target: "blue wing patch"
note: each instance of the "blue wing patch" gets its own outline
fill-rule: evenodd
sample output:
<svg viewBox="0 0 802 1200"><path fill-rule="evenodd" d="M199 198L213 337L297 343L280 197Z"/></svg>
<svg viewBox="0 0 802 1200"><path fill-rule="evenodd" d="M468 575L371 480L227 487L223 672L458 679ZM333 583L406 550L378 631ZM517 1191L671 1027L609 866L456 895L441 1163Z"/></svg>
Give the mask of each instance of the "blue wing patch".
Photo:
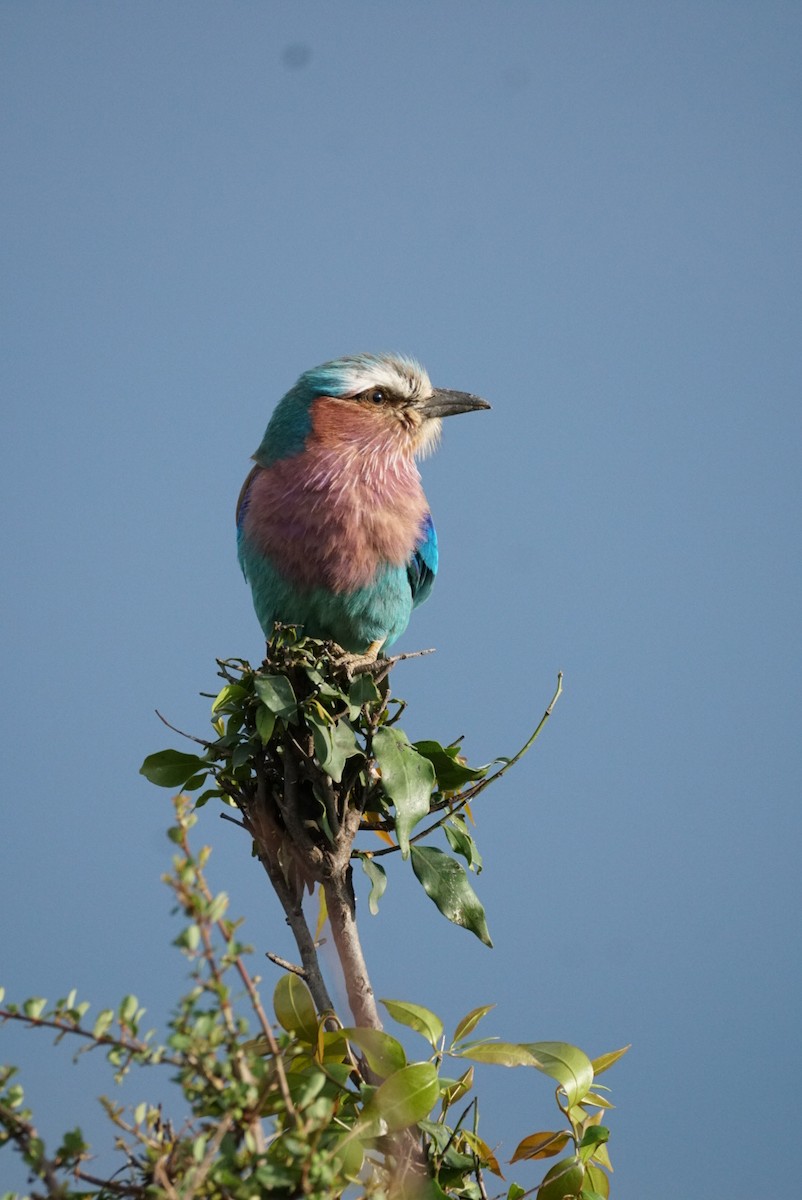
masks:
<svg viewBox="0 0 802 1200"><path fill-rule="evenodd" d="M413 600L413 609L427 599L432 589L437 571L439 559L437 537L431 516L428 512L423 525L420 539L407 566L407 572Z"/></svg>
<svg viewBox="0 0 802 1200"><path fill-rule="evenodd" d="M237 501L236 514L237 537L238 557L243 574L246 580L248 579L245 563L243 540L244 536L244 520L250 501L250 490L255 477L263 469L257 464L249 473L242 487Z"/></svg>

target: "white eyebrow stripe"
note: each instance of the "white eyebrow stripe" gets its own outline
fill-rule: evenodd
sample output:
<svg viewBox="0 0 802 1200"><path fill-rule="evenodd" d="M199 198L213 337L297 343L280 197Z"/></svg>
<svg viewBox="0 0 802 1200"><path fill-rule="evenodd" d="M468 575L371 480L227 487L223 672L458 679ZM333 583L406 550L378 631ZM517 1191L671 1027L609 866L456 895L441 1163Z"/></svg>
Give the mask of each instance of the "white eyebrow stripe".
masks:
<svg viewBox="0 0 802 1200"><path fill-rule="evenodd" d="M384 387L407 400L414 401L425 397L431 394L432 389L428 374L419 366L399 360L378 360L371 363L361 363L349 368L347 373L348 389L344 396L353 396L375 387Z"/></svg>

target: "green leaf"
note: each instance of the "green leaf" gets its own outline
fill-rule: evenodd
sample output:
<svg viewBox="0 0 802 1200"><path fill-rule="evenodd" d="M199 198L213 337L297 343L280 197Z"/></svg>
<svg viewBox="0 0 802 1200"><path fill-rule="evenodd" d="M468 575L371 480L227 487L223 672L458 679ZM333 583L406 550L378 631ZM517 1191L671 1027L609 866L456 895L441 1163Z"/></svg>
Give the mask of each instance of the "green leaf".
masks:
<svg viewBox="0 0 802 1200"><path fill-rule="evenodd" d="M216 788L206 789L195 801L193 806L197 809L203 806L212 798L217 798L222 796L223 794L220 789Z"/></svg>
<svg viewBox="0 0 802 1200"><path fill-rule="evenodd" d="M406 1128L427 1117L439 1097L439 1086L436 1067L431 1063L425 1062L403 1067L382 1083L365 1106L364 1113L367 1118L381 1117L389 1132Z"/></svg>
<svg viewBox="0 0 802 1200"><path fill-rule="evenodd" d="M94 1024L92 1033L94 1038L99 1039L104 1036L114 1020L114 1013L112 1009L107 1009L100 1012Z"/></svg>
<svg viewBox="0 0 802 1200"><path fill-rule="evenodd" d="M378 702L381 698L375 682L369 673L365 672L357 675L349 689L348 696L349 705L357 710L366 704ZM351 715L354 719L358 713L352 711Z"/></svg>
<svg viewBox="0 0 802 1200"><path fill-rule="evenodd" d="M238 684L227 684L219 692L212 705L211 711L214 714L225 708L229 704L235 705L240 701L248 694L245 688Z"/></svg>
<svg viewBox="0 0 802 1200"><path fill-rule="evenodd" d="M209 921L215 922L220 921L227 909L229 904L229 899L226 893L222 892L213 897L206 911L206 916Z"/></svg>
<svg viewBox="0 0 802 1200"><path fill-rule="evenodd" d="M592 1162L597 1165L604 1166L609 1172L613 1170L606 1144L600 1143L595 1148L592 1154Z"/></svg>
<svg viewBox="0 0 802 1200"><path fill-rule="evenodd" d="M189 793L200 789L207 777L208 771L205 770L199 774L193 776L182 785L182 791Z"/></svg>
<svg viewBox="0 0 802 1200"><path fill-rule="evenodd" d="M443 1113L471 1090L474 1080L474 1067L470 1066L456 1081L450 1081L444 1086L445 1081L441 1078L441 1089L443 1097Z"/></svg>
<svg viewBox="0 0 802 1200"><path fill-rule="evenodd" d="M522 1160L544 1159L558 1154L565 1146L569 1140L571 1135L565 1131L541 1131L529 1135L520 1142L511 1159L511 1163Z"/></svg>
<svg viewBox="0 0 802 1200"><path fill-rule="evenodd" d="M321 766L326 762L330 762L333 755L333 748L330 722L326 719L313 712L307 712L305 716L306 723L312 730L315 756Z"/></svg>
<svg viewBox="0 0 802 1200"><path fill-rule="evenodd" d="M192 1158L194 1162L199 1163L203 1160L208 1140L206 1135L200 1135L193 1140L191 1147Z"/></svg>
<svg viewBox="0 0 802 1200"><path fill-rule="evenodd" d="M484 1140L476 1134L466 1129L462 1129L461 1134L481 1163L499 1178L504 1179L496 1156Z"/></svg>
<svg viewBox="0 0 802 1200"><path fill-rule="evenodd" d="M272 737L276 720L276 714L264 704L260 704L256 709L255 718L255 723L257 732L263 744L267 745L270 741Z"/></svg>
<svg viewBox="0 0 802 1200"><path fill-rule="evenodd" d="M584 1162L591 1158L597 1150L609 1140L609 1129L600 1125L587 1127L582 1137L579 1148L580 1156Z"/></svg>
<svg viewBox="0 0 802 1200"><path fill-rule="evenodd" d="M341 782L343 770L347 759L360 752L355 739L354 731L345 718L341 718L333 724L309 711L306 715L307 724L312 727L315 755L321 768L336 782Z"/></svg>
<svg viewBox="0 0 802 1200"><path fill-rule="evenodd" d="M508 1191L507 1200L520 1200L526 1193L525 1189L516 1183L512 1183Z"/></svg>
<svg viewBox="0 0 802 1200"><path fill-rule="evenodd" d="M377 730L373 738L373 753L381 773L382 785L385 793L395 806L395 833L404 859L410 855L410 832L429 813L431 796L435 785L435 773L431 763L414 749L402 731L384 726Z"/></svg>
<svg viewBox="0 0 802 1200"><path fill-rule="evenodd" d="M253 755L253 749L250 742L245 741L234 747L231 758L231 766L233 770L243 767L250 763Z"/></svg>
<svg viewBox="0 0 802 1200"><path fill-rule="evenodd" d="M378 1029L346 1027L341 1031L350 1041L355 1043L363 1052L370 1068L377 1076L384 1079L406 1066L406 1057L403 1046L394 1037Z"/></svg>
<svg viewBox="0 0 802 1200"><path fill-rule="evenodd" d="M62 1164L67 1158L73 1160L84 1153L88 1148L80 1128L76 1128L65 1133L57 1154L58 1158L62 1160Z"/></svg>
<svg viewBox="0 0 802 1200"><path fill-rule="evenodd" d="M538 1065L536 1060L524 1044L512 1043L496 1040L482 1041L467 1045L454 1052L461 1057L474 1061L509 1067L517 1067L521 1066L534 1067Z"/></svg>
<svg viewBox="0 0 802 1200"><path fill-rule="evenodd" d="M364 1150L358 1139L347 1133L340 1141L331 1147L329 1151L336 1162L339 1170L347 1179L355 1180L362 1167L364 1159Z"/></svg>
<svg viewBox="0 0 802 1200"><path fill-rule="evenodd" d="M469 929L485 944L492 949L492 943L487 927L484 909L469 882L465 871L460 864L435 847L411 846L412 869L426 892L446 918L455 924Z"/></svg>
<svg viewBox="0 0 802 1200"><path fill-rule="evenodd" d="M448 1128L445 1124L427 1119L421 1119L418 1123L420 1130L428 1136L437 1154L442 1155L454 1140L454 1131ZM441 1093L443 1090L443 1081L441 1077Z"/></svg>
<svg viewBox="0 0 802 1200"><path fill-rule="evenodd" d="M295 1195L298 1181L296 1172L278 1162L268 1160L262 1165L258 1166L251 1179L259 1186L254 1190L257 1195L266 1196L270 1194L283 1195ZM241 1179L233 1176L225 1179L226 1184L235 1184L240 1183ZM279 1144L274 1142L271 1150Z"/></svg>
<svg viewBox="0 0 802 1200"><path fill-rule="evenodd" d="M372 883L368 900L369 910L373 916L378 914L378 903L387 886L387 877L384 868L370 856L364 854L360 856L363 869Z"/></svg>
<svg viewBox="0 0 802 1200"><path fill-rule="evenodd" d="M135 995L129 994L123 998L119 1007L119 1019L122 1024L130 1025L135 1021L138 1007L138 1000Z"/></svg>
<svg viewBox="0 0 802 1200"><path fill-rule="evenodd" d="M197 951L201 938L201 934L199 926L193 923L188 926L178 935L173 944L186 949L191 952Z"/></svg>
<svg viewBox="0 0 802 1200"><path fill-rule="evenodd" d="M454 817L443 826L447 839L452 849L463 857L471 868L475 870L478 875L482 869L482 858L471 835L460 818Z"/></svg>
<svg viewBox="0 0 802 1200"><path fill-rule="evenodd" d="M314 1002L307 984L295 973L287 973L279 979L274 991L273 1002L277 1019L283 1028L308 1044L315 1045L317 1041L318 1023Z"/></svg>
<svg viewBox="0 0 802 1200"><path fill-rule="evenodd" d="M208 771L208 763L197 755L184 753L170 749L152 754L146 757L140 769L140 773L156 786L174 788L179 787L201 770Z"/></svg>
<svg viewBox="0 0 802 1200"><path fill-rule="evenodd" d="M25 1016L33 1020L39 1018L41 1014L46 1008L47 1002L45 998L37 997L33 997L26 1000L22 1006L22 1010Z"/></svg>
<svg viewBox="0 0 802 1200"><path fill-rule="evenodd" d="M432 763L435 770L438 789L443 792L453 792L458 790L466 783L482 779L487 773L490 764L477 768L472 768L459 761L461 747L457 744L444 747L434 740L424 740L413 743L415 749Z"/></svg>
<svg viewBox="0 0 802 1200"><path fill-rule="evenodd" d="M284 675L263 675L259 674L255 677L254 684L255 692L265 706L278 717L290 722L297 722L297 701L290 681Z"/></svg>
<svg viewBox="0 0 802 1200"><path fill-rule="evenodd" d="M582 1194L583 1200L608 1200L610 1192L610 1185L609 1178L602 1169L593 1163L589 1163L586 1167L586 1185L583 1189Z"/></svg>
<svg viewBox="0 0 802 1200"><path fill-rule="evenodd" d="M313 1065L304 1070L296 1070L288 1074L288 1083L294 1103L300 1110L305 1109L312 1105L320 1095L326 1085L326 1074L315 1065Z"/></svg>
<svg viewBox="0 0 802 1200"><path fill-rule="evenodd" d="M455 1043L470 1035L479 1023L495 1006L495 1004L490 1004L475 1008L459 1021L455 1029L453 1041Z"/></svg>
<svg viewBox="0 0 802 1200"><path fill-rule="evenodd" d="M331 765L323 767L335 782L341 782L343 769L346 760L361 752L357 744L353 728L345 717L341 717L337 721L332 730L333 761Z"/></svg>
<svg viewBox="0 0 802 1200"><path fill-rule="evenodd" d="M537 1192L537 1200L566 1200L578 1196L583 1185L585 1173L584 1165L573 1158L566 1158L555 1164L546 1174Z"/></svg>
<svg viewBox="0 0 802 1200"><path fill-rule="evenodd" d="M410 1002L382 999L381 1001L391 1017L398 1023L411 1028L422 1035L431 1044L433 1048L437 1049L443 1034L443 1023L437 1015L427 1008Z"/></svg>
<svg viewBox="0 0 802 1200"><path fill-rule="evenodd" d="M450 1200L449 1196L442 1188L436 1179L426 1178L424 1179L415 1181L415 1194L416 1200ZM463 1193L466 1197L472 1195L467 1191ZM16 1200L16 1197L10 1197L9 1200ZM6 1200L6 1198L0 1198L0 1200Z"/></svg>
<svg viewBox="0 0 802 1200"><path fill-rule="evenodd" d="M617 1050L604 1054L592 1060L592 1066L595 1077L607 1070L625 1054L630 1049L631 1043Z"/></svg>
<svg viewBox="0 0 802 1200"><path fill-rule="evenodd" d="M569 1107L580 1102L589 1090L593 1080L593 1067L588 1057L578 1048L567 1043L546 1041L524 1044L534 1057L537 1069L557 1081L567 1093Z"/></svg>

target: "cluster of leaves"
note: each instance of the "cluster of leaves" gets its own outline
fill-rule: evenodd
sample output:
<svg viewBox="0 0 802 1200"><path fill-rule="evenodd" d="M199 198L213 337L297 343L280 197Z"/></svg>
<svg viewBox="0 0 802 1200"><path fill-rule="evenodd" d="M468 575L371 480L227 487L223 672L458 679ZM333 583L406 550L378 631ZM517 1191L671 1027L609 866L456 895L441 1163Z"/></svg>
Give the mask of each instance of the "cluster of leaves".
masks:
<svg viewBox="0 0 802 1200"><path fill-rule="evenodd" d="M87 1023L88 1006L72 993L50 1009L40 997L0 1007L0 1020L19 1021L105 1052L118 1084L134 1069L169 1069L188 1111L179 1121L166 1117L162 1103L148 1100L129 1108L101 1098L124 1162L112 1177L96 1179L82 1131L70 1130L51 1154L38 1134L12 1067L0 1070L0 1141L16 1148L51 1200L94 1198L246 1200L259 1193L332 1199L346 1193L379 1200L413 1191L423 1200L488 1200L486 1174L504 1179L496 1154L479 1134L474 1064L533 1068L556 1082L557 1128L528 1134L513 1153L511 1163L563 1156L531 1191L541 1200L604 1200L609 1195L607 1129L600 1121L611 1103L597 1079L624 1051L592 1061L575 1046L558 1042L509 1042L473 1036L492 1004L466 1014L449 1037L438 1015L409 1001L383 1000L385 1016L423 1038L423 1047L410 1060L402 1041L384 1030L358 940L351 863L358 858L370 880L369 906L374 913L387 882L382 856L400 853L443 915L490 945L485 913L467 877L482 867L471 829L470 803L533 745L552 708L517 755L479 768L466 765L458 742L410 741L397 725L404 704L389 697L386 662L357 677L333 659L330 646L278 628L260 670L239 659L218 663L225 686L212 698L213 739L194 739L201 752L163 751L146 759L141 772L159 786L180 790L171 838L178 848L167 881L187 922L175 942L190 962L191 987L179 1000L163 1045L142 1028L144 1012L134 995ZM213 895L204 872L210 850L191 853L188 837L198 809L215 797L239 810L233 820L248 831L298 944L303 966L288 964L273 993L273 1015L268 1018L224 894ZM301 901L303 888L320 885L355 1020L344 1024L332 1007ZM507 1200L522 1200L524 1186L503 1183ZM442 829L449 851L423 843Z"/></svg>
<svg viewBox="0 0 802 1200"><path fill-rule="evenodd" d="M143 1101L128 1109L106 1097L100 1101L115 1130L122 1166L105 1180L92 1175L90 1150L80 1129L69 1130L51 1154L39 1136L12 1067L0 1070L0 1144L12 1143L44 1190L30 1193L55 1200L104 1199L112 1194L139 1200L186 1196L248 1200L257 1191L284 1196L335 1197L352 1188L355 1195L382 1198L396 1192L402 1156L412 1145L426 1168L417 1190L430 1200L486 1200L485 1171L504 1179L496 1155L479 1135L477 1102L472 1097L474 1062L533 1067L553 1079L565 1129L528 1135L518 1147L511 1161L556 1156L570 1141L574 1152L556 1164L538 1187L538 1200L560 1200L571 1195L593 1200L608 1196L606 1130L598 1120L610 1102L593 1080L624 1051L590 1062L580 1050L562 1043L509 1043L471 1037L493 1005L474 1009L446 1038L442 1021L427 1008L397 999L382 1001L389 1018L421 1035L426 1049L410 1062L401 1041L385 1031L343 1026L331 1012L320 1016L306 983L293 972L281 976L273 994L274 1023L266 1018L255 978L246 967L248 948L238 940L239 923L226 917L227 896L211 892L204 873L209 848L192 855L187 835L196 818L185 796L177 799L177 822L169 833L178 848L166 879L187 922L175 941L191 964L191 987L178 1003L164 1045L142 1029L144 1010L133 995L88 1021L89 1004L71 994L50 1007L39 997L17 1006L0 1002L0 1021L13 1020L85 1042L85 1049L104 1051L118 1084L134 1069L168 1068L179 1084L190 1114L171 1120L160 1102ZM526 1189L514 1182L504 1189L508 1200L522 1200ZM449 1060L460 1066L453 1078L442 1069Z"/></svg>
<svg viewBox="0 0 802 1200"><path fill-rule="evenodd" d="M484 910L457 855L478 875L483 863L470 829L472 800L519 758L532 741L513 759L500 759L493 775L489 765L470 767L462 758L458 741L445 746L431 739L412 743L397 723L405 704L388 698L386 689L366 672L351 678L347 670L332 670L330 645L310 638L301 638L293 627L278 627L264 666L256 671L241 659L218 663L224 685L211 704L214 739L202 742L202 754L168 749L147 757L140 771L154 784L196 795L198 808L214 797L247 813L253 806L262 780L282 787L287 753L297 748L306 762L314 759L320 777L311 780L304 811L305 829L316 828L325 844L333 844L347 807L360 813L359 830L386 843L377 850L364 843L352 849L371 881L369 908L374 914L388 881L381 858L396 851L410 862L416 878L443 915L492 946ZM451 852L422 843L442 828Z"/></svg>
<svg viewBox="0 0 802 1200"><path fill-rule="evenodd" d="M609 1196L609 1181L605 1171L612 1169L606 1147L609 1131L600 1121L604 1110L612 1107L604 1088L593 1081L625 1053L626 1047L591 1061L580 1049L561 1042L509 1043L493 1038L472 1041L470 1036L494 1005L477 1007L459 1021L450 1039L445 1036L442 1020L429 1009L409 1002L382 1000L383 1007L394 1021L415 1030L429 1044L428 1058L409 1063L402 1043L386 1031L345 1027L329 1033L317 1017L311 995L298 976L288 975L280 983L274 998L278 1020L304 1047L298 1058L305 1081L316 1094L325 1090L329 1065L347 1063L356 1048L370 1071L369 1080L362 1083L353 1126L341 1145L372 1144L374 1137L414 1127L421 1139L429 1171L425 1194L433 1200L451 1196L467 1200L485 1200L487 1193L482 1174L486 1171L504 1180L496 1154L478 1134L478 1107L475 1095L464 1108L461 1103L474 1087L473 1064L452 1078L441 1071L444 1060L535 1068L557 1082L556 1100L566 1128L530 1134L520 1142L510 1162L551 1158L571 1144L574 1152L554 1165L537 1189L540 1200L562 1200L574 1196L592 1200ZM520 1200L527 1190L514 1182L507 1189L508 1200ZM455 1121L450 1112L456 1105L463 1110ZM353 1150L352 1164L365 1161Z"/></svg>

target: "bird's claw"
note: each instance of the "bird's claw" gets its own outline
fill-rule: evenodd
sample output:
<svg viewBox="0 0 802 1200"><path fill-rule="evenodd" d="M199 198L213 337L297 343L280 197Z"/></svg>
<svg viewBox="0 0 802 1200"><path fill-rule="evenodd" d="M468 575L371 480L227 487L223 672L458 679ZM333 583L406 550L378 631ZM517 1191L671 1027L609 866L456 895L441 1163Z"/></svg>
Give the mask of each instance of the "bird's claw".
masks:
<svg viewBox="0 0 802 1200"><path fill-rule="evenodd" d="M334 651L330 659L333 667L343 670L350 682L359 674L370 674L377 684L384 679L395 664L399 662L433 653L434 649L427 649L390 656L379 656L378 650L382 643L373 643L364 654L347 652L333 642Z"/></svg>
<svg viewBox="0 0 802 1200"><path fill-rule="evenodd" d="M331 662L334 667L343 670L350 681L359 674L370 673L376 677L385 667L388 660L379 657L382 641L372 642L364 653L355 653L346 651L339 647L337 648L339 652L332 655Z"/></svg>

